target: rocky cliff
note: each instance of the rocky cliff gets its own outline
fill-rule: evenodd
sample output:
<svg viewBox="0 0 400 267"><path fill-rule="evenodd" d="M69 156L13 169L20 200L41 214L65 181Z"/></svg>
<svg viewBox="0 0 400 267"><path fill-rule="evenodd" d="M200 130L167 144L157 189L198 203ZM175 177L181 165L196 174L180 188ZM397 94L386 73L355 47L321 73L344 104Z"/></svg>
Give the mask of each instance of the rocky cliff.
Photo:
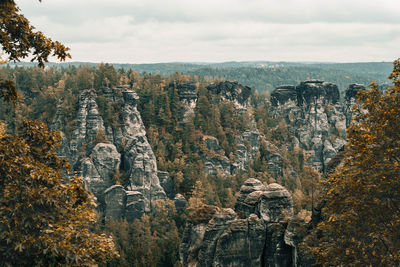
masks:
<svg viewBox="0 0 400 267"><path fill-rule="evenodd" d="M338 88L335 84L316 80L312 80L301 83L297 86L286 85L277 87L271 94L271 107L270 112L276 117L282 117L285 121L288 127L288 131L291 136L291 147L300 147L306 151L308 158L308 163L320 172L324 172L328 163L345 144L345 130L351 121L351 106L354 104L356 92L365 87L357 84L350 85L346 92L346 96L343 103L340 102L340 93Z"/></svg>
<svg viewBox="0 0 400 267"><path fill-rule="evenodd" d="M85 90L80 95L76 120L77 126L69 140L62 134L64 138L59 153L67 158L74 170L82 175L88 188L95 194L99 205L99 210L106 217L125 218L129 221L142 216L145 212L149 212L152 207L152 202L159 199L166 199L166 194L160 183L159 176L163 176L163 183L168 185L168 178L158 172L155 156L147 139L145 129L138 111L136 107L138 99L136 93L125 87L118 87L111 89L105 88L100 92L93 90ZM104 98L105 102L115 104L120 108L118 114L112 119L120 122L111 121L105 122L100 113L98 103L100 97ZM56 117L54 128L62 129L62 125L58 125L62 118ZM168 193L174 198L174 193L169 189Z"/></svg>
<svg viewBox="0 0 400 267"><path fill-rule="evenodd" d="M215 208L215 213L211 215L208 221L196 222L196 217L187 222L180 248L180 256L182 266L301 266L301 260L297 252L297 246L301 238L294 231L292 220L293 214L293 205L290 193L283 187L275 183L264 186L259 180L249 178L241 188L234 210L229 208L227 209Z"/></svg>
<svg viewBox="0 0 400 267"><path fill-rule="evenodd" d="M155 156L147 139L145 129L137 109L138 97L135 92L126 87L118 87L99 90L85 90L79 96L75 129L67 139L65 133L59 153L68 159L74 170L84 176L87 187L96 195L100 210L105 217L109 216L134 219L151 210L153 201L169 197L181 206L185 205L184 197L176 193L173 183L167 172L158 172ZM291 148L298 147L306 151L309 163L317 170L324 172L328 163L345 144L344 130L351 120L351 107L354 103L356 92L364 87L357 84L350 85L346 92L344 102L340 103L340 94L336 84L319 81L305 81L296 86L279 86L271 94L270 114L275 117L283 118L287 125L291 142L287 146ZM236 82L225 81L207 86L210 93L224 101L233 102L237 112L248 119L248 126L235 140L236 151L233 160L224 155L217 138L208 135L203 138L208 153L203 154L202 159L205 175L215 175L221 173L228 176L247 169L249 162L257 157L262 142L266 151L263 159L267 161L270 173L276 178L283 175L283 159L280 149L268 141L258 130L249 101L251 89ZM196 83L174 84L184 109L183 124L193 115L198 96ZM57 114L52 128L63 129L61 113ZM114 114L105 114L105 104L116 107Z"/></svg>
<svg viewBox="0 0 400 267"><path fill-rule="evenodd" d="M241 135L237 136L235 141L236 145L236 150L235 161L232 161L226 157L221 149L218 139L212 136L206 136L203 138L205 146L210 153L204 155L202 159L204 167L204 172L208 175L215 175L219 172L228 175L234 174L241 170L246 170L250 160L255 158L260 148L261 136L259 132L249 103L252 89L235 81L225 81L217 83L213 83L205 87L214 97L218 97L223 101L232 102L236 110L242 117L245 116L249 119L249 124L247 128ZM183 123L187 122L188 118L194 114L194 109L196 106L198 97L196 84L191 82L176 85L180 98L184 108L184 118Z"/></svg>
<svg viewBox="0 0 400 267"><path fill-rule="evenodd" d="M318 80L303 81L298 86L284 85L278 87L271 93L269 114L277 120L283 118L287 126L287 130L290 141L285 145L287 149L301 148L305 152L308 163L321 173L325 172L327 164L342 148L345 143L345 130L350 123L352 114L351 107L355 103L356 93L365 86L358 84L352 84L346 89L344 100L341 101L340 91L335 84ZM214 96L218 96L224 101L229 101L234 103L237 112L248 117L249 124L244 132L236 137L235 143L236 149L235 160L228 159L221 149L217 138L210 136L203 137L207 149L212 152L203 156L204 172L209 175L215 175L220 172L230 176L240 171L245 171L251 161L255 159L260 151L261 143L267 144L264 158L267 162L270 174L275 178L282 177L284 169L282 148L275 145L268 140L259 131L253 113L253 108L249 105L250 88L234 82L226 81L210 85L206 87ZM197 102L196 86L193 82L178 85L180 99L186 109L185 118L192 114ZM289 175L295 179L298 174L289 170Z"/></svg>

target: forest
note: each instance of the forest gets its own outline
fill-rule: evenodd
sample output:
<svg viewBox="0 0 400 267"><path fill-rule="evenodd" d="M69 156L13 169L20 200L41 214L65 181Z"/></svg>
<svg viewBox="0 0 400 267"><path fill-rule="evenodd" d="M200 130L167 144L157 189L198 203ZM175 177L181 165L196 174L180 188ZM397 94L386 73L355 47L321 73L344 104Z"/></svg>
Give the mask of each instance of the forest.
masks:
<svg viewBox="0 0 400 267"><path fill-rule="evenodd" d="M185 266L205 261L210 266L236 256L243 265L255 261L262 266L400 266L400 179L400 114L400 59L394 61L392 71L389 63L314 63L258 62L128 64L48 63L49 57L54 56L63 61L71 57L68 48L33 28L13 0L0 2L0 45L8 59L0 60L0 117L0 266ZM168 189L176 195L171 199L161 186L161 176L171 182ZM39 67L27 63L6 64L29 56ZM113 164L97 169L95 163L108 162ZM151 175L151 183L146 189L144 178ZM227 237L235 236L240 242L227 242ZM127 207L141 216L128 216ZM86 176L88 170L97 175L93 177ZM338 96L346 89L344 99ZM110 209L117 216L108 216Z"/></svg>
<svg viewBox="0 0 400 267"><path fill-rule="evenodd" d="M260 92L265 91L272 91L275 87L285 84L295 85L304 80L309 79L319 79L336 83L343 92L350 83L370 84L369 82L374 81L383 86L388 84L387 78L392 69L392 62L350 63L315 63L307 62L303 63L287 62L225 62L223 63L165 63L143 64L110 64L116 69L133 70L142 75L143 73L152 74L159 74L165 76L173 75L176 72L189 75L196 75L210 78L211 79L223 79L234 80L251 87ZM83 66L96 67L98 64L87 62L73 62L69 63L46 63L47 66L57 65L65 67L72 66ZM19 63L11 64L11 66L35 66L31 63L21 62Z"/></svg>
<svg viewBox="0 0 400 267"><path fill-rule="evenodd" d="M316 196L319 182L319 175L305 164L304 153L300 150L291 150L286 147L289 138L286 125L283 119L272 118L268 111L269 105L266 99L269 95L253 91L250 98L253 108L254 119L258 129L266 138L255 158L249 162L246 171L241 171L232 176L221 173L214 175L206 175L202 159L206 156L228 157L231 162L235 162L236 148L236 139L249 127L250 121L249 114L238 112L232 102L224 101L204 87L213 81L194 75L175 74L167 77L147 74L140 75L134 71L117 70L110 64L102 64L97 67L80 66L36 68L27 67L3 68L0 73L2 79L15 79L20 97L16 106L3 102L0 108L0 120L5 122L11 132L16 132L26 118L42 121L50 126L54 124L55 116L61 112L64 119L61 129L69 139L75 127L79 95L85 89L94 88L98 93L96 100L101 115L104 119L104 124L119 127L120 110L117 103L108 103L102 95L102 88L127 84L135 90L139 97L138 109L146 129L148 139L156 156L158 169L168 172L173 181L175 190L190 200L193 196L193 190L203 192L205 204L227 207L233 206L242 183L248 178L257 178L265 183L278 182L286 187L294 194L297 213L310 217L311 211L311 195ZM158 207L158 212L145 216L137 222L129 224L125 221L109 221L106 226L97 226L114 234L122 257L115 261L115 266L147 266L152 265L173 266L178 263L178 248L185 221L190 211L189 206L187 212L178 214L172 205L167 203ZM197 84L198 101L193 115L188 122L182 124L184 110L178 94L177 85L190 82ZM275 177L270 173L265 157L269 154L267 147L269 142L283 150L283 176ZM220 151L216 153L206 148L203 136L215 136L220 144ZM287 175L292 171L297 171L297 180ZM146 240L146 244L138 245L142 240ZM122 176L119 182L125 184Z"/></svg>

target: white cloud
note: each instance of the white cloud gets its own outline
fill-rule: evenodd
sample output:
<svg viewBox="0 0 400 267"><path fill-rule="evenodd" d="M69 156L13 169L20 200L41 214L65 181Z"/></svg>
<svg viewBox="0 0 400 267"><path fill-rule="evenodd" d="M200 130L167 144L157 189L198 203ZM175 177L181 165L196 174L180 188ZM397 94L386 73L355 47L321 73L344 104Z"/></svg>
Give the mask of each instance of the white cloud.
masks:
<svg viewBox="0 0 400 267"><path fill-rule="evenodd" d="M400 31L400 3L396 0L386 0L384 4L377 1L350 1L340 0L334 1L318 0L213 0L116 0L112 1L98 0L45 0L41 3L30 0L19 0L22 11L38 29L70 46L74 61L115 62L128 62L205 61L249 60L332 61L351 61L392 60L398 57L398 50Z"/></svg>

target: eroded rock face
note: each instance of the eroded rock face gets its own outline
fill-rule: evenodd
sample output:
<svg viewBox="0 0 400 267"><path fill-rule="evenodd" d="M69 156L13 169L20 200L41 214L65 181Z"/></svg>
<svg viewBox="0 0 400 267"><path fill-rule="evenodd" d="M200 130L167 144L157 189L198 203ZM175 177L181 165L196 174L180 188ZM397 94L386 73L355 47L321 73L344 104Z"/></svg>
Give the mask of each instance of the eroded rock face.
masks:
<svg viewBox="0 0 400 267"><path fill-rule="evenodd" d="M142 217L142 216L146 211L146 210L149 206L149 199L144 196L141 192L135 191L127 191L126 194L125 219L126 218L128 222L133 222L134 219L137 219Z"/></svg>
<svg viewBox="0 0 400 267"><path fill-rule="evenodd" d="M171 199L175 197L176 193L175 186L172 179L171 178L168 173L169 172L162 171L158 171L157 175L160 182L160 184L164 190L167 196L167 197Z"/></svg>
<svg viewBox="0 0 400 267"><path fill-rule="evenodd" d="M126 192L123 187L124 186L118 185L113 185L106 190L104 191L105 195L105 218L107 222L111 216L114 220L119 220L123 218L124 218L125 213L126 201Z"/></svg>
<svg viewBox="0 0 400 267"><path fill-rule="evenodd" d="M264 185L257 179L247 179L241 189L235 207L235 212L231 209L218 209L208 222L196 224L189 221L186 226L180 248L181 262L183 266L282 266L298 266L297 248L298 242L292 228L288 229L293 215L293 205L291 196L285 188L277 184Z"/></svg>
<svg viewBox="0 0 400 267"><path fill-rule="evenodd" d="M241 266L245 267L252 266L261 266L262 260L260 256L263 252L265 240L265 226L262 221L262 220L253 215L246 219L242 219L234 220L225 230L220 236L216 245L216 249L212 266Z"/></svg>
<svg viewBox="0 0 400 267"><path fill-rule="evenodd" d="M231 164L229 160L223 153L221 150L218 139L214 137L210 136L204 136L204 142L207 148L208 153L204 154L202 157L204 168L204 172L208 175L216 175L220 172L226 175L231 175Z"/></svg>
<svg viewBox="0 0 400 267"><path fill-rule="evenodd" d="M300 83L296 88L298 99L297 101L300 105L313 103L315 101L320 98L327 102L334 104L338 103L340 97L339 90L336 84L328 82L317 80L312 80L306 81Z"/></svg>
<svg viewBox="0 0 400 267"><path fill-rule="evenodd" d="M96 196L100 211L105 217L126 218L131 221L135 218L139 218L146 212L151 212L153 202L160 199L166 199L166 195L159 181L155 156L147 139L145 129L136 106L139 98L135 92L126 87L104 88L102 91L86 90L81 93L78 104L77 129L73 131L71 140L64 138L59 154L66 157L73 167L74 171L81 173L87 186ZM100 114L96 101L100 96L107 101L116 103L121 107L120 122L106 126ZM56 128L62 120L58 117L55 121ZM117 182L121 183L121 177L124 177L124 185L116 185Z"/></svg>
<svg viewBox="0 0 400 267"><path fill-rule="evenodd" d="M320 172L324 172L327 164L345 143L345 130L348 123L348 117L351 116L351 111L346 104L339 103L340 95L338 88L335 84L316 80L301 82L298 86L285 86L277 87L271 94L271 115L283 117L288 127L288 132L293 136L291 144L292 147L299 147L305 150L308 157L308 163ZM353 99L354 92L359 85L351 87L347 92L349 98ZM279 164L275 164L271 169L274 174L279 176Z"/></svg>
<svg viewBox="0 0 400 267"><path fill-rule="evenodd" d="M178 193L178 195L177 193L173 199L174 203L176 210L180 213L184 211L188 202L183 195L182 195Z"/></svg>
<svg viewBox="0 0 400 267"><path fill-rule="evenodd" d="M260 135L254 117L249 108L249 98L251 94L251 88L243 85L237 82L224 81L215 84L211 84L206 87L214 96L219 96L224 101L229 101L233 103L237 111L242 115L246 115L249 119L248 129L244 131L241 135L236 137L236 149L237 153L234 156L235 160L230 160L221 149L217 138L210 136L205 136L204 140L206 147L211 153L202 153L202 161L204 166L204 170L207 175L214 175L221 174L229 176L238 172L247 170L249 162L256 157L259 150L262 137ZM196 83L192 82L177 84L168 85L177 89L184 111L183 119L181 123L185 124L189 121L190 117L194 115L194 108L196 107L198 96Z"/></svg>
<svg viewBox="0 0 400 267"><path fill-rule="evenodd" d="M257 213L256 209L261 195L265 190L265 186L258 180L253 178L249 178L251 179L246 180L244 184L241 186L239 194L235 204L234 208L240 218L247 218L251 214L255 214Z"/></svg>
<svg viewBox="0 0 400 267"><path fill-rule="evenodd" d="M280 185L276 183L272 183L267 186L264 192L260 195L260 199L258 203L258 210L263 221L267 223L282 223L287 222L289 218L293 217L293 203L292 198L289 192L285 188Z"/></svg>
<svg viewBox="0 0 400 267"><path fill-rule="evenodd" d="M170 84L171 87L176 85L176 87L178 91L180 101L183 105L184 111L183 123L186 123L190 118L190 117L194 115L194 109L196 106L197 100L198 98L197 87L195 82L189 82L187 83L183 83L175 85L173 84Z"/></svg>
<svg viewBox="0 0 400 267"><path fill-rule="evenodd" d="M276 87L276 88L271 94L271 104L275 106L286 103L290 101L297 102L297 91L295 86L291 85L283 85Z"/></svg>
<svg viewBox="0 0 400 267"><path fill-rule="evenodd" d="M244 107L248 105L248 99L250 96L251 92L251 88L247 86L242 85L238 82L224 81L225 82L220 82L216 84L211 84L206 87L209 90L214 94L217 95L221 95L222 98L226 100L232 101L238 107Z"/></svg>
<svg viewBox="0 0 400 267"><path fill-rule="evenodd" d="M103 143L98 143L93 149L89 157L85 158L80 161L80 170L81 174L84 178L85 183L88 189L95 194L100 205L102 206L105 204L104 197L104 193L106 189L115 184L115 180L113 178L115 174L119 169L120 165L120 159L121 155L113 144Z"/></svg>
<svg viewBox="0 0 400 267"><path fill-rule="evenodd" d="M352 106L356 103L356 96L359 90L365 90L365 86L361 84L350 84L345 93L344 108L345 113L346 117L346 126L347 128L350 124L352 120L352 109L351 111Z"/></svg>

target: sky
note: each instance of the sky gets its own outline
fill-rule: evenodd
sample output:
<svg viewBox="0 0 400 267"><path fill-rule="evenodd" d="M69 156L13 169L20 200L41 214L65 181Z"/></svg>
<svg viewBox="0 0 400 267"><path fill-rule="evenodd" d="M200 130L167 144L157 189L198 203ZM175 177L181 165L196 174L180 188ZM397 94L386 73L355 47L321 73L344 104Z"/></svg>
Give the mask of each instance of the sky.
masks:
<svg viewBox="0 0 400 267"><path fill-rule="evenodd" d="M71 49L72 61L122 63L193 62L258 61L367 62L374 61L392 61L400 57L400 0L394 0L256 0L44 0L40 3L36 0L15 0L22 12L36 28L54 40L62 42Z"/></svg>

